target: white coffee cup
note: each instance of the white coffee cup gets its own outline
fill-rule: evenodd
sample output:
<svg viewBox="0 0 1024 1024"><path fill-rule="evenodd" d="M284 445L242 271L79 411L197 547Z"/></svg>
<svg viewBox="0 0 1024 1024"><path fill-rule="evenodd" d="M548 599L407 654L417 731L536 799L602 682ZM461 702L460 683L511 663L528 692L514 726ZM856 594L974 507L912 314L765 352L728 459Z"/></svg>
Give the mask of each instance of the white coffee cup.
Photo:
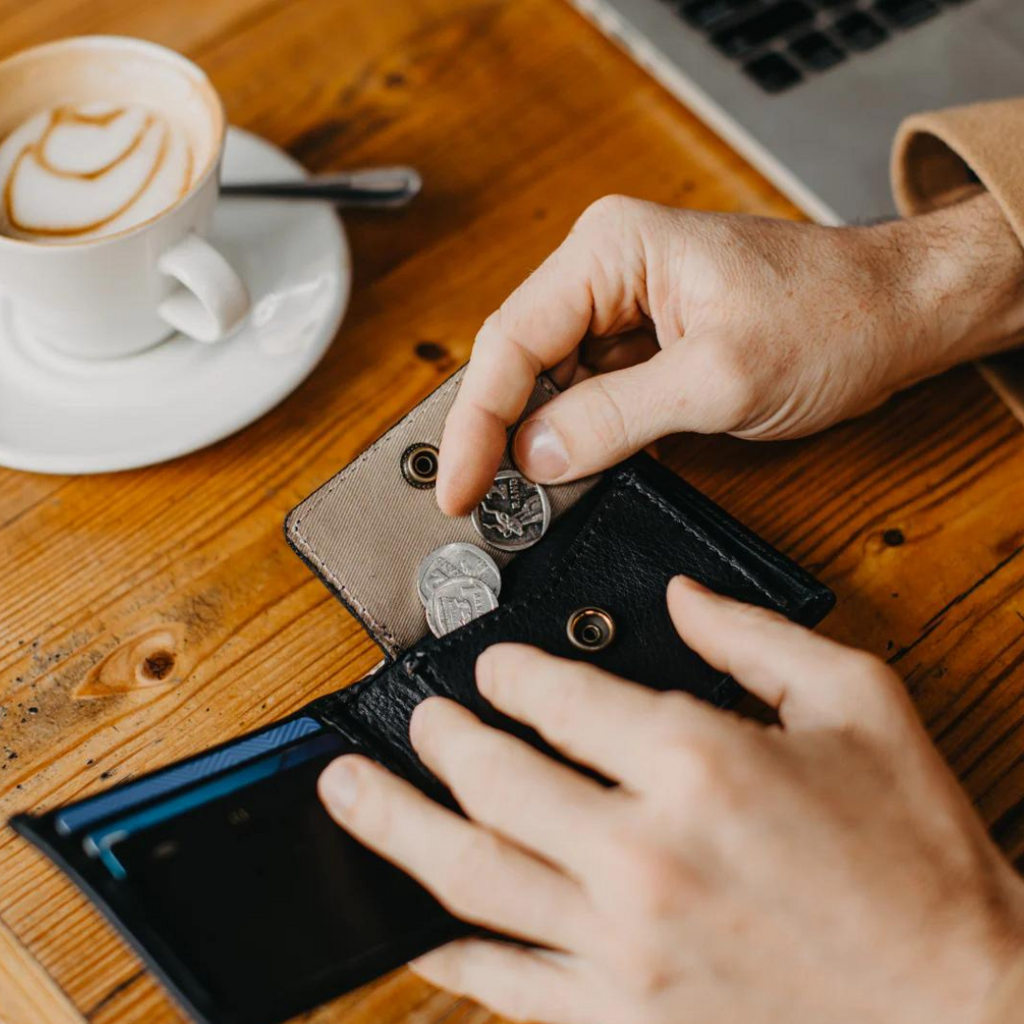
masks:
<svg viewBox="0 0 1024 1024"><path fill-rule="evenodd" d="M81 104L131 101L183 125L188 134L194 161L191 186L178 201L148 220L117 233L81 240L25 240L0 234L0 292L9 297L19 327L32 338L72 356L95 359L121 357L146 349L179 331L203 343L221 340L245 318L250 304L246 286L221 254L205 240L219 192L218 174L226 133L222 103L204 73L184 57L156 44L125 37L89 36L62 40L32 48L0 62L0 140L37 113L70 102Z"/></svg>

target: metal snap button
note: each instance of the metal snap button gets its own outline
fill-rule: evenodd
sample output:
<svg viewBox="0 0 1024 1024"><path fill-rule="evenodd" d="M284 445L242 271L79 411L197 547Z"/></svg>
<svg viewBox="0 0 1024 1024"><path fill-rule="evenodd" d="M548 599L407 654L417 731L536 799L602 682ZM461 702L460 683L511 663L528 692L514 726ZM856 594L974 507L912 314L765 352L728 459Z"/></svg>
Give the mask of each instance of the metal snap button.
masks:
<svg viewBox="0 0 1024 1024"><path fill-rule="evenodd" d="M585 607L573 612L567 623L567 637L576 648L591 652L602 650L611 643L615 635L615 622L611 615L603 609L592 607Z"/></svg>
<svg viewBox="0 0 1024 1024"><path fill-rule="evenodd" d="M406 449L401 458L401 469L404 477L411 486L425 489L434 487L436 482L438 467L438 448L430 443L417 442Z"/></svg>

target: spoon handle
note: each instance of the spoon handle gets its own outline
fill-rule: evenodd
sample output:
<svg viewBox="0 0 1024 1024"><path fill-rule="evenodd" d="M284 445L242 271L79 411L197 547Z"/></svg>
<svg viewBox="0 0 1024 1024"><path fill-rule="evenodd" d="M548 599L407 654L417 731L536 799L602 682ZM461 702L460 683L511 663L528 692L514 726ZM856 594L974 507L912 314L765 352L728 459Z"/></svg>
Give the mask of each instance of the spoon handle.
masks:
<svg viewBox="0 0 1024 1024"><path fill-rule="evenodd" d="M316 176L306 179L271 182L232 182L220 184L220 194L227 196L253 196L279 198L328 200L345 207L381 207L390 208L404 206L418 194L422 186L421 175L413 167L395 166L363 169Z"/></svg>

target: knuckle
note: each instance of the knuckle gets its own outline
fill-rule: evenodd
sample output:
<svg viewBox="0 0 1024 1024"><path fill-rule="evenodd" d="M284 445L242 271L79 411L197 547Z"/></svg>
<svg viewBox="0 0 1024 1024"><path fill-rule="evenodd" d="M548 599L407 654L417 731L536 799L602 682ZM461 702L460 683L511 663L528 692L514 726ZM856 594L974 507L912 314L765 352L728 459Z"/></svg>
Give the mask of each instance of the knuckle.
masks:
<svg viewBox="0 0 1024 1024"><path fill-rule="evenodd" d="M500 855L500 842L494 834L476 827L447 860L439 875L437 889L442 903L457 916L471 917L479 914L482 902L490 891L495 864Z"/></svg>
<svg viewBox="0 0 1024 1024"><path fill-rule="evenodd" d="M718 738L707 734L695 734L692 725L677 718L675 722L666 723L668 732L661 746L665 755L663 780L665 784L663 792L671 793L671 800L685 799L688 803L696 801L702 804L712 798L726 797L730 781L729 769L731 761Z"/></svg>
<svg viewBox="0 0 1024 1024"><path fill-rule="evenodd" d="M657 996L671 986L675 973L667 955L660 947L648 938L625 942L617 957L621 978L625 988L635 996L650 997ZM651 1020L645 1014L642 1019Z"/></svg>
<svg viewBox="0 0 1024 1024"><path fill-rule="evenodd" d="M614 393L607 386L603 378L599 375L591 378L590 385L594 401L589 404L589 432L602 451L611 454L619 452L624 446L629 447L632 443L629 430L629 420Z"/></svg>
<svg viewBox="0 0 1024 1024"><path fill-rule="evenodd" d="M578 219L573 230L596 228L600 230L610 227L616 227L640 217L647 204L640 200L620 194L608 194L589 204Z"/></svg>
<svg viewBox="0 0 1024 1024"><path fill-rule="evenodd" d="M508 777L507 760L497 745L486 738L471 736L451 745L446 757L446 774L448 782L459 802L467 813L474 817L488 817L487 812L493 803L496 787ZM503 787L503 796L508 787Z"/></svg>
<svg viewBox="0 0 1024 1024"><path fill-rule="evenodd" d="M917 722L917 714L907 697L903 682L897 673L881 660L865 652L856 652L848 669L852 683L850 689L858 709L857 716L877 727L883 726L897 736L912 722Z"/></svg>
<svg viewBox="0 0 1024 1024"><path fill-rule="evenodd" d="M550 732L552 740L557 741L565 738L579 719L579 709L584 697L579 680L574 674L567 674L560 679L559 684L550 690L547 700L547 707L544 715L546 731Z"/></svg>
<svg viewBox="0 0 1024 1024"><path fill-rule="evenodd" d="M902 685L897 675L885 662L873 655L863 651L850 651L844 657L844 669L847 676L857 687L873 695L883 698L893 696L897 690L902 690Z"/></svg>
<svg viewBox="0 0 1024 1024"><path fill-rule="evenodd" d="M626 839L619 841L616 856L622 871L622 895L632 917L642 922L667 919L680 910L687 887L687 875L678 859L667 850L646 839Z"/></svg>
<svg viewBox="0 0 1024 1024"><path fill-rule="evenodd" d="M517 353L522 358L528 358L528 354L518 345L515 335L515 326L517 322L517 308L522 302L522 285L506 298L498 308L488 315L479 328L474 341L473 350L474 354L487 354L493 352L504 352L506 347L511 343L513 352Z"/></svg>
<svg viewBox="0 0 1024 1024"><path fill-rule="evenodd" d="M623 196L612 193L595 200L588 206L580 216L578 223L603 222L618 220L631 215L638 207L642 205L640 201L628 196Z"/></svg>
<svg viewBox="0 0 1024 1024"><path fill-rule="evenodd" d="M505 306L504 304L486 317L477 332L474 343L474 348L483 348L496 339L500 334L500 328L504 313Z"/></svg>

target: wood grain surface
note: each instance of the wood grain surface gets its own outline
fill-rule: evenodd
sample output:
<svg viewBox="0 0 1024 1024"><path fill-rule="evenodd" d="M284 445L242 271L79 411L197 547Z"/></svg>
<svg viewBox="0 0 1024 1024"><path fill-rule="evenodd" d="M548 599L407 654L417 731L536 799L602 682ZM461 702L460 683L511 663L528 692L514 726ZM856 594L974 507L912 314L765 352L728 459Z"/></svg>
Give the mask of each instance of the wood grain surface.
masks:
<svg viewBox="0 0 1024 1024"><path fill-rule="evenodd" d="M687 207L794 216L797 212L719 140L559 0L191 0L149 4L133 0L0 0L0 55L58 36L90 32L133 34L176 47L202 65L222 94L231 120L278 143L314 171L396 161L419 166L427 184L421 199L405 214L365 213L348 217L357 277L350 312L324 362L295 394L254 426L198 454L138 472L74 478L0 471L0 819L83 796L268 722L361 676L378 658L367 636L285 546L280 526L287 509L350 459L467 358L476 327L513 286L560 240L587 201L618 191ZM685 436L662 443L662 459L837 590L840 604L823 631L887 656L904 674L927 724L1011 856L1024 855L1024 501L1024 434L972 369L964 367L899 397L871 416L805 441L767 445ZM0 832L0 1019L6 1024L74 1020L168 1024L182 1015L90 905L47 861L5 829ZM312 1013L314 1023L485 1022L485 1011L429 988L404 970Z"/></svg>

